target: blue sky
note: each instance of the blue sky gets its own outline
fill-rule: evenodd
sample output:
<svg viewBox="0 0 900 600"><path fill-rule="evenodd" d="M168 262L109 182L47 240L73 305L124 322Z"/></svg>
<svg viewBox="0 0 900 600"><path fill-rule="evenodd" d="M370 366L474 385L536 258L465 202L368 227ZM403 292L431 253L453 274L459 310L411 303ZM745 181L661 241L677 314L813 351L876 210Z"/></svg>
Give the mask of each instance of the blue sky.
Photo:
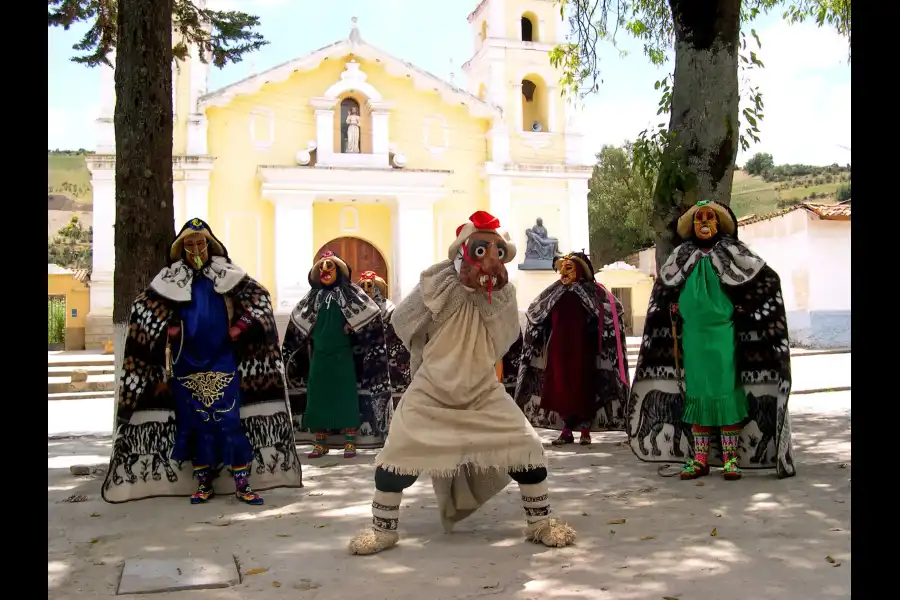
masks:
<svg viewBox="0 0 900 600"><path fill-rule="evenodd" d="M472 36L466 18L479 0L422 1L418 0L333 0L324 3L311 0L210 0L211 6L242 10L260 16L262 33L270 44L244 61L221 70L212 69L209 82L210 91L247 76L305 54L347 36L352 15L358 17L360 34L370 43L446 79L455 71L457 84L465 84L460 66L473 55ZM760 143L748 152L772 152L776 163L843 164L850 162L850 69L847 63L847 43L834 32L811 25L786 25L778 15L771 15L754 23L763 45L758 54L767 67L747 77L764 92L765 112ZM659 95L652 84L672 70L670 64L657 68L648 64L638 45L622 34L619 46L628 52L623 58L612 47L605 47L600 57L604 81L598 93L586 101L585 135L589 151L597 151L605 144L617 144L635 137L644 128L661 120L655 114ZM69 61L73 46L86 29L80 26L67 32L56 28L48 30L48 148L94 148L94 122L100 103L100 73ZM748 157L740 155L739 165Z"/></svg>

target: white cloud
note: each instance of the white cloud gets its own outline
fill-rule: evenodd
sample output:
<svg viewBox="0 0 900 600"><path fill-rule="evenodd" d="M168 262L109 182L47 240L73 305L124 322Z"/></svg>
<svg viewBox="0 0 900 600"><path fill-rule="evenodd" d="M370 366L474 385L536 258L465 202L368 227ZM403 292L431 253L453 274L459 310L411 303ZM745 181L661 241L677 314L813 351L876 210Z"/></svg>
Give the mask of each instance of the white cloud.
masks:
<svg viewBox="0 0 900 600"><path fill-rule="evenodd" d="M772 153L777 163L842 164L850 161L849 153L839 146L850 146L850 68L847 62L847 42L832 30L809 24L790 25L780 22L758 31L763 46L757 53L766 66L749 74L749 81L760 88L765 105L760 144L751 148L748 155L761 151ZM652 85L672 68L656 69L649 67L638 49L624 60L605 58L605 81L596 97L586 103L584 126L588 150L595 153L605 144L621 144L624 139L633 140L646 127L667 121L667 117L656 116L659 94ZM738 155L740 165L748 156Z"/></svg>

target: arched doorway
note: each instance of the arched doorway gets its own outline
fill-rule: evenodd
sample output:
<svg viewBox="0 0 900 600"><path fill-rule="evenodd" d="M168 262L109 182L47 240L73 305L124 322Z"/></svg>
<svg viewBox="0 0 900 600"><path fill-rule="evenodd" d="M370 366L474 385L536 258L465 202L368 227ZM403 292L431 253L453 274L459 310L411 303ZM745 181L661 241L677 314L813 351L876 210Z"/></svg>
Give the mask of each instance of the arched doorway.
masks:
<svg viewBox="0 0 900 600"><path fill-rule="evenodd" d="M317 260L320 255L327 250L331 251L347 263L351 270L352 277L355 283L361 272L369 270L373 271L388 282L388 292L390 296L390 281L386 261L378 249L365 240L353 237L341 237L332 240L321 247L315 255Z"/></svg>

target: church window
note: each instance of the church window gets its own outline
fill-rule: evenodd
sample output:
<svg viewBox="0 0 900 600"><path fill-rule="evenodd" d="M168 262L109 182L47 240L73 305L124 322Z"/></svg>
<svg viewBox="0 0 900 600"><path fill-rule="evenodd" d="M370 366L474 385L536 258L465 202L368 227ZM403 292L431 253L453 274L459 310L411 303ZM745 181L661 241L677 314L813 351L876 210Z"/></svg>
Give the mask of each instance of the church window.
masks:
<svg viewBox="0 0 900 600"><path fill-rule="evenodd" d="M548 101L546 84L540 76L533 74L527 76L521 81L522 93L522 130L530 132L548 132Z"/></svg>
<svg viewBox="0 0 900 600"><path fill-rule="evenodd" d="M533 13L527 12L521 16L521 39L525 42L534 42L538 41L537 20L536 16Z"/></svg>

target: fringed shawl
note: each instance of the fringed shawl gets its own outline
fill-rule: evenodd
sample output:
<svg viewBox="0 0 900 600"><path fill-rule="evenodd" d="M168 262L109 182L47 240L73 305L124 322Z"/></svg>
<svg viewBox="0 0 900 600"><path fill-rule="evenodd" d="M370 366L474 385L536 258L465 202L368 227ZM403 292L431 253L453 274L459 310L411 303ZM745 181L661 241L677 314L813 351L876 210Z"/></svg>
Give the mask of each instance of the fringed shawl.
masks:
<svg viewBox="0 0 900 600"><path fill-rule="evenodd" d="M382 296L379 288L375 286L372 298L381 309L382 319L385 329L385 338L389 365L391 385L395 407L400 398L407 388L410 381L410 353L396 334L392 322L393 313L395 306L392 301Z"/></svg>

